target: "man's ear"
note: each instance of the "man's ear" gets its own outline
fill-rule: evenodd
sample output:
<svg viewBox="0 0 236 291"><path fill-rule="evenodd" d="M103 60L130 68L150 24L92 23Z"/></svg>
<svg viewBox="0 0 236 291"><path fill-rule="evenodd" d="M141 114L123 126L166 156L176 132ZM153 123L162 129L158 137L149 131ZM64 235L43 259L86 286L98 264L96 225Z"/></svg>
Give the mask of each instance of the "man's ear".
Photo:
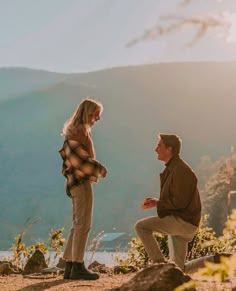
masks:
<svg viewBox="0 0 236 291"><path fill-rule="evenodd" d="M172 150L174 149L172 147L168 147L168 150L172 156L173 152Z"/></svg>

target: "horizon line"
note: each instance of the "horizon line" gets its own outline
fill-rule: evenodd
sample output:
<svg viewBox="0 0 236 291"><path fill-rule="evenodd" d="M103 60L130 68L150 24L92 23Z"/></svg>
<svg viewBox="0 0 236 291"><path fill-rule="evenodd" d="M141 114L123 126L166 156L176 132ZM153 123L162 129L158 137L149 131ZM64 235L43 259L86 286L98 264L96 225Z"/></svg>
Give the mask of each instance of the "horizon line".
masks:
<svg viewBox="0 0 236 291"><path fill-rule="evenodd" d="M200 63L236 63L236 60L214 60L216 61L208 60L196 61L192 60L194 61L165 61L154 63L133 64L124 65L107 67L91 70L73 71L69 72L65 71L58 71L42 68L29 67L19 66L0 66L0 70L28 70L46 72L50 73L63 74L63 75L68 74L83 74L92 73L109 70L132 67L151 66L161 65L166 64L184 64L195 63L193 64Z"/></svg>

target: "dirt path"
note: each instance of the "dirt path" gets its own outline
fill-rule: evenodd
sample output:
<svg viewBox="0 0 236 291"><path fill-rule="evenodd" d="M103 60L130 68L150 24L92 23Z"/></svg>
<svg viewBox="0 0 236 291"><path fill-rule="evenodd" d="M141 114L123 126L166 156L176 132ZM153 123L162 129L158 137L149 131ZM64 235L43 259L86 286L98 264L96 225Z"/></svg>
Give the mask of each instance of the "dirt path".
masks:
<svg viewBox="0 0 236 291"><path fill-rule="evenodd" d="M127 281L134 276L134 274L120 275L113 275L101 274L100 279L95 281L80 281L64 280L62 275L45 279L33 279L25 278L21 275L12 275L4 277L0 277L0 291L24 291L47 290L81 290L87 291L94 290L107 290L113 288L118 287Z"/></svg>
<svg viewBox="0 0 236 291"><path fill-rule="evenodd" d="M63 280L63 276L61 275L54 277L49 277L46 279L33 279L25 278L21 275L13 275L2 277L0 275L0 291L26 291L51 290L55 291L60 290L68 290L99 291L103 291L118 287L132 278L136 274L132 273L133 274L119 275L115 275L101 274L99 280L93 281L82 281ZM199 285L197 287L197 291L223 291L221 290L229 291L236 290L236 278L232 278L231 282L226 282L222 284L214 282L199 281Z"/></svg>

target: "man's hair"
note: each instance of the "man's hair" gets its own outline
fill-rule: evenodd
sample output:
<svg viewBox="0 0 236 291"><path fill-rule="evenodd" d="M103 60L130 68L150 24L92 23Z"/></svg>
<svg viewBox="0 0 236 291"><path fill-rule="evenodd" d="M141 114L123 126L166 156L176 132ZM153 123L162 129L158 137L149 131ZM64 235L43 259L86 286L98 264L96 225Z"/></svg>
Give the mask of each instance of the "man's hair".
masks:
<svg viewBox="0 0 236 291"><path fill-rule="evenodd" d="M172 154L175 155L179 155L180 153L182 142L182 141L179 136L172 134L163 134L161 133L158 135L159 137L165 145L167 147L171 147L172 149Z"/></svg>

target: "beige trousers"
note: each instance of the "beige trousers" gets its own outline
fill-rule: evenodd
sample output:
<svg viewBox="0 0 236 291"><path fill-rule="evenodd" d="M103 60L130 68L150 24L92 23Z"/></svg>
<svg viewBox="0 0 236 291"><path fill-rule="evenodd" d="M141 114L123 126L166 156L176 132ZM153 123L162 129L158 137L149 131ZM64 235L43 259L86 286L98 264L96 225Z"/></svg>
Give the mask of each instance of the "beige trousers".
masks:
<svg viewBox="0 0 236 291"><path fill-rule="evenodd" d="M72 227L69 234L66 246L64 253L63 258L66 261L79 262L83 262L85 250L90 229L91 229L93 208L93 192L91 182L86 181L71 190L72 200L72 206L73 216L72 218L73 222Z"/></svg>
<svg viewBox="0 0 236 291"><path fill-rule="evenodd" d="M159 218L158 216L152 216L141 220L136 223L135 228L137 234L142 242L147 253L149 257L154 263L159 262L163 262L164 258L162 254L158 243L154 237L152 233L157 232L161 234L168 235L168 242L170 262L171 261L175 262L177 266L184 270L184 264L187 253L188 242L192 240L197 230L197 227L189 223L182 220L181 218L172 216L167 216L163 218Z"/></svg>

